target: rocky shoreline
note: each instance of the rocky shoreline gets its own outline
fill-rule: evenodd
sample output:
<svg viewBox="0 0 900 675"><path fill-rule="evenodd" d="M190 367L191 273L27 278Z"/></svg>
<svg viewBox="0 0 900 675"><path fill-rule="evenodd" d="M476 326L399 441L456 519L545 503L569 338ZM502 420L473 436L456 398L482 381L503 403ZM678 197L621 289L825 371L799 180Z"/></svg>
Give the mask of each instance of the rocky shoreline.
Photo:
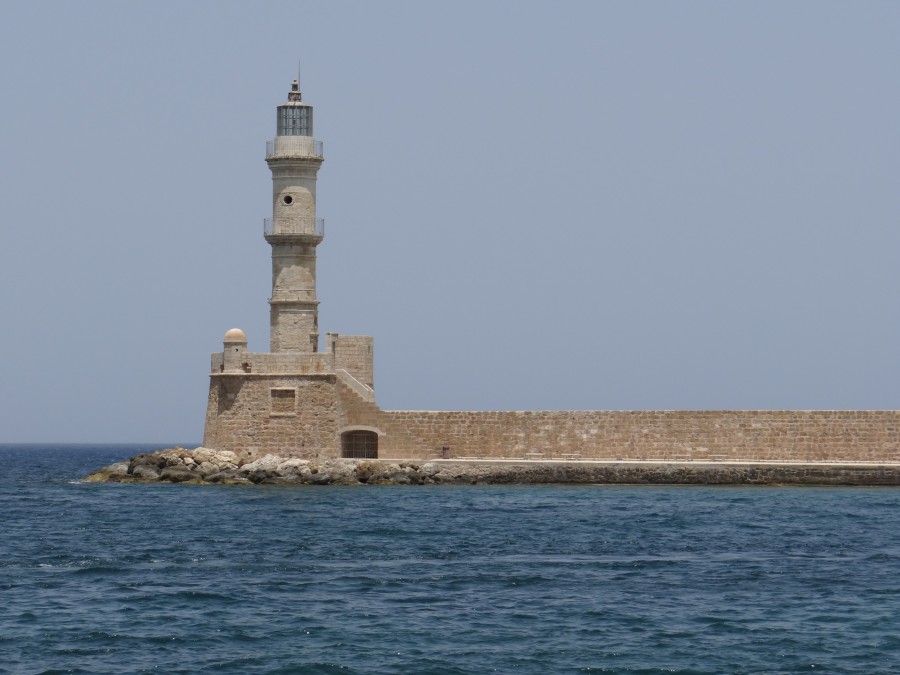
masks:
<svg viewBox="0 0 900 675"><path fill-rule="evenodd" d="M900 485L900 464L812 463L719 463L588 461L464 461L444 460L422 461L356 460L345 459L309 460L268 455L252 461L233 452L201 448L193 449L173 448L136 456L101 469L84 478L85 482L132 483L245 484L347 485L496 484L589 484L706 485Z"/></svg>

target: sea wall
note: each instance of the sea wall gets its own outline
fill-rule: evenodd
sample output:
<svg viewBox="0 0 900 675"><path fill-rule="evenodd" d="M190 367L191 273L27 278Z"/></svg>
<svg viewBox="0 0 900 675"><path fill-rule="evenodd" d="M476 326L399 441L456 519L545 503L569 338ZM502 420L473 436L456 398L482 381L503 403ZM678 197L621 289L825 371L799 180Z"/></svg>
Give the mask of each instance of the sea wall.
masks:
<svg viewBox="0 0 900 675"><path fill-rule="evenodd" d="M450 457L554 459L618 459L816 461L900 461L900 411L793 411L789 410L725 411L533 411L511 412L386 411L378 411L378 424L383 433L379 440L379 458L418 459L441 456L442 448L448 448Z"/></svg>
<svg viewBox="0 0 900 675"><path fill-rule="evenodd" d="M462 461L396 462L380 460L309 460L270 454L251 461L233 452L199 448L192 450L174 448L131 458L96 471L84 480L91 482L169 482L184 483L340 485L515 484L612 484L793 485L900 485L900 465L823 464L738 464L620 461L606 462L494 461Z"/></svg>
<svg viewBox="0 0 900 675"><path fill-rule="evenodd" d="M698 461L900 462L900 410L825 411L779 410L732 411L728 410L561 411L383 411L375 401L368 370L371 338L328 336L336 354L324 354L355 371L288 373L247 371L211 373L204 446L243 453L250 458L271 454L307 459L340 458L343 433L361 430L377 433L378 458L422 461L438 458L485 458L541 460L641 460Z"/></svg>

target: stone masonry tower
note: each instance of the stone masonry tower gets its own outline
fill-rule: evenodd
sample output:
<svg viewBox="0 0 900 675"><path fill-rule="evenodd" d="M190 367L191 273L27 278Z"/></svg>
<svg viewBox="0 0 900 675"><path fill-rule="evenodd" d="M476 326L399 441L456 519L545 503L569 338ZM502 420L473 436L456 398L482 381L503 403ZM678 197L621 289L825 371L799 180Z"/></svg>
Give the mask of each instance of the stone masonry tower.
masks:
<svg viewBox="0 0 900 675"><path fill-rule="evenodd" d="M294 80L287 101L277 107L277 135L267 146L266 160L272 173L273 187L273 218L265 220L265 238L272 248L272 294L270 300L270 352L317 352L319 338L316 290L316 248L324 236L324 220L316 218L316 183L318 171L323 161L322 144L313 139L313 107L303 102L298 81Z"/></svg>
<svg viewBox="0 0 900 675"><path fill-rule="evenodd" d="M316 291L316 248L324 236L323 220L316 218L316 179L323 160L322 144L313 139L313 108L302 101L299 83L294 80L286 102L277 107L277 136L266 144L266 158L273 180L273 217L265 219L264 235L272 250L272 291L270 301L270 352L250 352L246 333L235 327L224 335L223 351L211 354L210 383L204 438L205 447L234 451L250 458L272 453L306 459L337 457L377 457L379 437L384 435L381 412L374 400L373 337L327 333L324 351L318 351L318 303Z"/></svg>

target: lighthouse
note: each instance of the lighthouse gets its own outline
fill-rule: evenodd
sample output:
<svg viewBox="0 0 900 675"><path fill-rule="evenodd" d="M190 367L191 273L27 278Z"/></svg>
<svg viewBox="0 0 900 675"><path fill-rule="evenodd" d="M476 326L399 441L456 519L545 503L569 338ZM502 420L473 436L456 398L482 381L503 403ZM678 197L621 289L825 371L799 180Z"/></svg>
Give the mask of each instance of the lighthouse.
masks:
<svg viewBox="0 0 900 675"><path fill-rule="evenodd" d="M323 161L323 145L313 137L313 107L303 101L298 80L294 80L286 102L277 107L275 139L267 143L266 160L272 175L273 193L271 218L264 219L264 235L272 250L272 291L270 299L270 349L271 353L288 352L318 352L318 301L316 295L316 251L324 236L324 220L316 216L316 184L318 171Z"/></svg>
<svg viewBox="0 0 900 675"><path fill-rule="evenodd" d="M313 135L313 107L303 101L298 80L294 80L285 102L276 107L276 136L266 144L266 160L272 176L271 216L264 218L264 236L271 248L272 286L270 299L270 351L255 352L248 349L248 336L238 327L225 332L222 351L211 354L210 385L204 436L204 446L234 452L247 459L271 453L303 459L338 457L378 458L378 437L383 434L374 392L373 337L327 333L323 351L319 351L318 303L316 287L316 251L324 236L324 221L316 216L316 178L323 161L323 146ZM399 429L394 436L404 437Z"/></svg>

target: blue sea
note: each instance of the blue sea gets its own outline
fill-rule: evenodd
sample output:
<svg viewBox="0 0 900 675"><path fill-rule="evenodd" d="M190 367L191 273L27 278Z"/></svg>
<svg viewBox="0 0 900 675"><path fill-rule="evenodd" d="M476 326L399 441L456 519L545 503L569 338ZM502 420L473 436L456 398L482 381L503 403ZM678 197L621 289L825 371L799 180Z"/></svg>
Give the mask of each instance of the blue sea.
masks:
<svg viewBox="0 0 900 675"><path fill-rule="evenodd" d="M900 671L900 489L715 487L537 486L304 487L81 484L77 480L92 470L152 446L0 446L0 673L892 673Z"/></svg>

